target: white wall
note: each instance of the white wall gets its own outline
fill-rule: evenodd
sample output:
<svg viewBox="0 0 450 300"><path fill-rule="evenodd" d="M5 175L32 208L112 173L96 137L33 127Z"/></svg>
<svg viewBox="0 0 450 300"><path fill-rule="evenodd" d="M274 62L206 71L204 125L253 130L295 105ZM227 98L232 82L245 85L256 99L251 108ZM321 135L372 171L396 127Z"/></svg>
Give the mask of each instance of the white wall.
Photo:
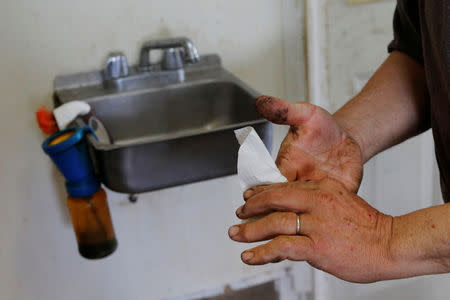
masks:
<svg viewBox="0 0 450 300"><path fill-rule="evenodd" d="M240 199L241 193L235 176L153 192L141 195L137 204L128 203L126 196L109 192L110 206L120 248L110 257L100 261L86 261L78 255L74 236L66 208L62 179L40 148L43 137L35 123L34 111L42 104L51 105L52 81L55 75L100 68L108 51L124 50L130 63L136 63L139 44L146 40L161 37L185 35L193 40L201 53L217 52L221 55L225 66L260 92L282 96L286 95L285 79L290 73L285 71L285 61L289 51L283 51L283 6L278 0L226 1L185 1L181 0L151 1L86 0L72 1L39 1L7 0L2 2L0 13L0 88L1 114L0 135L1 139L0 182L0 299L155 299L168 298L209 288L281 267L283 264L261 267L248 267L240 262L239 256L244 247L228 240L227 227L236 221L232 199Z"/></svg>

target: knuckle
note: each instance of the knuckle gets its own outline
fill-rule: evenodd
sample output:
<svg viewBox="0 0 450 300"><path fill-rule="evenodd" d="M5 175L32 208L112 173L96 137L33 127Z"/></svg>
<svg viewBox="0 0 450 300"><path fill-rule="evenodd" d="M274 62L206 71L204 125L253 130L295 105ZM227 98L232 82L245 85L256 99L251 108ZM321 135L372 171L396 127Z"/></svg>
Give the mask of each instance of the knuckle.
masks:
<svg viewBox="0 0 450 300"><path fill-rule="evenodd" d="M248 226L246 225L242 225L240 229L240 230L239 234L243 241L245 242L249 242L251 241L250 236L249 229L248 231Z"/></svg>
<svg viewBox="0 0 450 300"><path fill-rule="evenodd" d="M265 184L267 185L262 185L256 186L252 188L253 192L252 196L255 196L265 191L270 189L271 187L271 185L269 185Z"/></svg>
<svg viewBox="0 0 450 300"><path fill-rule="evenodd" d="M246 201L253 197L269 188L269 185L260 185L258 186L254 186L248 189L243 193L243 197Z"/></svg>
<svg viewBox="0 0 450 300"><path fill-rule="evenodd" d="M318 199L323 202L326 203L330 203L335 201L336 199L336 197L332 194L328 192L324 191L320 191L318 194Z"/></svg>
<svg viewBox="0 0 450 300"><path fill-rule="evenodd" d="M264 206L276 209L277 208L279 207L283 196L283 192L280 190L271 190L264 193Z"/></svg>
<svg viewBox="0 0 450 300"><path fill-rule="evenodd" d="M280 219L280 217L281 217L279 212L275 212L270 214L267 216L267 218L268 223L274 224L278 224Z"/></svg>
<svg viewBox="0 0 450 300"><path fill-rule="evenodd" d="M278 242L280 249L283 252L287 252L291 250L293 245L291 240L287 237L285 236L281 236L276 239L278 239L277 243Z"/></svg>
<svg viewBox="0 0 450 300"><path fill-rule="evenodd" d="M288 240L284 241L283 241L282 245L282 249L284 252L288 252L291 251L292 247L293 249L292 244L292 242Z"/></svg>
<svg viewBox="0 0 450 300"><path fill-rule="evenodd" d="M261 192L267 188L267 185L258 185L260 186L255 186L250 189L253 193L253 195L254 195Z"/></svg>
<svg viewBox="0 0 450 300"><path fill-rule="evenodd" d="M271 226L273 229L278 231L283 228L284 228L285 224L285 214L280 212L275 212L268 215L268 222Z"/></svg>
<svg viewBox="0 0 450 300"><path fill-rule="evenodd" d="M278 224L281 228L285 228L290 229L292 224L292 220L296 218L296 214L293 212L288 212L284 213L279 213L278 220Z"/></svg>

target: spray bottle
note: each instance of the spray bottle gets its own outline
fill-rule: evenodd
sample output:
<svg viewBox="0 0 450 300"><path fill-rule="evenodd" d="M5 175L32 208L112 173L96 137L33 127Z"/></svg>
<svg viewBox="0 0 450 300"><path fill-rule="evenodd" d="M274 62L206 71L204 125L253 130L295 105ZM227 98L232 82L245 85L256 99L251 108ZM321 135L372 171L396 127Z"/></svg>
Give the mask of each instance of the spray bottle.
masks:
<svg viewBox="0 0 450 300"><path fill-rule="evenodd" d="M65 186L68 194L67 204L71 217L73 226L78 244L78 249L81 256L90 259L96 259L105 257L114 252L117 247L117 242L107 202L107 196L94 172L93 164L89 156L86 140L86 134L91 133L95 135L90 127L87 126L82 128L78 127L66 129L58 132L46 139L42 145L44 152L48 154L66 180Z"/></svg>

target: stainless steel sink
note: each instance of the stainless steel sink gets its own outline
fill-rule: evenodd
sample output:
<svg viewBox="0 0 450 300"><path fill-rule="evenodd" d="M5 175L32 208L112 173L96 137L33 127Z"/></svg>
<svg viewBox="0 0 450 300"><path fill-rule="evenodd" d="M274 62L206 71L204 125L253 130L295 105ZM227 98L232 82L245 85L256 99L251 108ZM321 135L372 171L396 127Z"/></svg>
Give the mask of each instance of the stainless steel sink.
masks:
<svg viewBox="0 0 450 300"><path fill-rule="evenodd" d="M182 75L179 68L175 70L154 70L150 72L139 72L140 66L131 67L126 76L117 78L113 81L105 81L105 75L100 71L61 76L55 78L55 105L75 100L83 100L90 104L95 114L107 130L110 138L110 142L98 141L92 136L88 137L91 153L99 175L107 187L118 192L134 194L236 173L238 144L235 139L233 130L241 127L250 125L254 127L270 151L272 140L272 129L270 123L260 117L256 112L253 105L255 99L259 94L223 68L217 55L205 55L195 62L183 65ZM85 125L87 120L79 118L75 122L81 126ZM163 80L157 75L165 72Z"/></svg>

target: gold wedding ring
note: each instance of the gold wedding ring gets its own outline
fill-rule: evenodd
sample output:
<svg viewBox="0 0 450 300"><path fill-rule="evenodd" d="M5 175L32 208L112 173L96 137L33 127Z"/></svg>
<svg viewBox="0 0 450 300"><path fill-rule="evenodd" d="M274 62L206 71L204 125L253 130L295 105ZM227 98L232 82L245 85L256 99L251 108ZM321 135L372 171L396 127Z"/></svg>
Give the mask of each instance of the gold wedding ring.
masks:
<svg viewBox="0 0 450 300"><path fill-rule="evenodd" d="M297 214L296 231L296 235L300 235L300 215Z"/></svg>

